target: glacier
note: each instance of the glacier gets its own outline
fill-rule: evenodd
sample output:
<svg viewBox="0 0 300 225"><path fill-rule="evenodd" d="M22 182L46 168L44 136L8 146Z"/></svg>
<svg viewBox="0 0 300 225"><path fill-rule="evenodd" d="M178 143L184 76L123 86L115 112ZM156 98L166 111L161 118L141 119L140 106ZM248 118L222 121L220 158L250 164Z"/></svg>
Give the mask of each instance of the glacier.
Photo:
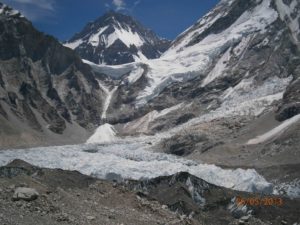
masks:
<svg viewBox="0 0 300 225"><path fill-rule="evenodd" d="M273 192L273 186L253 169L223 169L214 165L202 164L162 153L156 153L151 151L151 146L146 143L147 139L143 138L133 138L131 139L119 140L114 143L106 144L88 144L64 146L42 147L37 148L0 151L0 166L3 166L15 159L21 159L39 167L54 168L58 168L66 170L76 170L84 174L105 179L111 174L116 174L125 179L134 179L136 180L154 178L160 176L172 175L178 172L184 171L203 179L208 182L216 185L237 190L251 192L261 192L269 194Z"/></svg>
<svg viewBox="0 0 300 225"><path fill-rule="evenodd" d="M198 76L203 76L202 88L219 77L223 76L226 66L224 63L228 58L241 54L255 33L262 33L266 32L266 28L275 21L279 15L271 6L271 0L264 0L253 9L244 12L231 26L219 33L207 35L203 40L193 45L189 45L196 36L204 32L217 20L224 17L229 13L225 10L215 15L214 11L222 7L226 4L230 5L232 1L223 1L213 10L196 23L196 25L191 27L179 36L178 41L174 42L172 47L168 50L158 59L149 60L141 58L138 62L115 66L106 66L93 64L85 60L85 63L91 64L95 71L104 73L114 78L121 78L121 76L132 72L129 78L130 83L139 79L142 70L137 70L137 67L141 67L144 64L148 69L146 75L148 82L147 87L138 94L136 105L139 106L145 105L150 100L159 95L164 88L173 83L178 82L186 82ZM218 57L221 57L211 72L210 68ZM205 78L204 74L208 74ZM232 48L236 45L238 47Z"/></svg>

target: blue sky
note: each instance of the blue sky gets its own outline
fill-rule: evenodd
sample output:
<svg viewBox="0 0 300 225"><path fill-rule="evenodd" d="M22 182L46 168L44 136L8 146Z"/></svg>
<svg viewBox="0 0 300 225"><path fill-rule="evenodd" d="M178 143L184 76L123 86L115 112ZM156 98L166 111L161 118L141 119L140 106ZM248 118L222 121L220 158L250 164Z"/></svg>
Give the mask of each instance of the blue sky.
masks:
<svg viewBox="0 0 300 225"><path fill-rule="evenodd" d="M74 33L78 32L83 28L86 23L94 20L105 13L107 11L112 9L135 17L143 24L147 27L155 31L158 35L169 39L173 39L190 26L213 7L220 0L0 0L1 1L21 11L26 17L30 19L39 30L57 37L61 41L66 40L71 37Z"/></svg>

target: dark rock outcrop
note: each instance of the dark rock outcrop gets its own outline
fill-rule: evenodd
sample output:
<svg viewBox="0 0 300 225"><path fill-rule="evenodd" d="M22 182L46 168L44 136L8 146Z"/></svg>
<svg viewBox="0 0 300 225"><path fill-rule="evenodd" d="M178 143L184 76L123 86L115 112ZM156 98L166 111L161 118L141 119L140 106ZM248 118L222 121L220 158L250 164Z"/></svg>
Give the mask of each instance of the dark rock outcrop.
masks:
<svg viewBox="0 0 300 225"><path fill-rule="evenodd" d="M84 64L75 52L63 46L54 38L37 31L27 19L7 6L2 5L3 11L0 15L0 114L9 126L17 131L16 124L27 124L31 130L41 133L48 130L56 134L63 134L67 127L76 124L87 130L92 129L100 123L100 117L102 110L102 99L103 91L100 89L92 71L88 65ZM6 133L7 128L0 125L1 130Z"/></svg>
<svg viewBox="0 0 300 225"><path fill-rule="evenodd" d="M162 204L168 206L171 210L187 216L193 217L197 220L211 224L230 224L230 221L234 218L238 218L242 219L244 215L249 215L248 219L253 219L254 217L264 222L271 221L277 222L278 220L270 215L271 211L280 218L289 217L288 221L296 221L298 216L291 214L292 207L287 206L283 208L279 206L259 207L248 205L238 205L236 199L237 197L247 199L253 198L253 194L234 191L213 185L186 172L174 174L173 176L161 177L143 181L127 181L125 185L128 189L133 190L141 197L158 201ZM259 196L263 199L263 194Z"/></svg>
<svg viewBox="0 0 300 225"><path fill-rule="evenodd" d="M283 121L292 117L298 114L300 114L300 77L296 80L289 86L284 94L284 95L281 106L280 107L278 110L276 117L279 121ZM300 75L300 70L299 72L299 77Z"/></svg>

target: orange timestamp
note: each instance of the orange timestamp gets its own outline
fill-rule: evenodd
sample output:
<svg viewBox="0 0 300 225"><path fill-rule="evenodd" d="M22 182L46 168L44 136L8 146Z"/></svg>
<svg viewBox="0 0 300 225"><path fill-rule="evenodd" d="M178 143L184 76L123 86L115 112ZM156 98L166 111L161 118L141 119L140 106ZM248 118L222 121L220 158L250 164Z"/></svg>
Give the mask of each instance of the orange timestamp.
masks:
<svg viewBox="0 0 300 225"><path fill-rule="evenodd" d="M255 206L282 206L284 203L283 199L279 197L252 197L246 198L240 197L236 197L236 201L237 205L242 205Z"/></svg>

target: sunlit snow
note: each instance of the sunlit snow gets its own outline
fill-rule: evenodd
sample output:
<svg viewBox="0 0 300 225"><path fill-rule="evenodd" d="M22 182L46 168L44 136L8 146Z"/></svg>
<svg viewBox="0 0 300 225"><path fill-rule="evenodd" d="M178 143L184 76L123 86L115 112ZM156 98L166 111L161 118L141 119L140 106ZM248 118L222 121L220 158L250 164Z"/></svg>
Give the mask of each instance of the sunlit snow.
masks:
<svg viewBox="0 0 300 225"><path fill-rule="evenodd" d="M100 178L105 178L110 174L117 174L124 178L139 179L144 179L162 176L171 175L178 172L184 171L188 172L213 184L237 190L252 192L252 191L272 193L272 185L269 183L253 169L243 170L245 169L237 169L233 170L227 169L223 169L214 165L200 164L191 161L160 153L155 153L151 152L144 139L128 139L125 141L107 145L97 145L93 144L55 147L27 149L0 151L0 166L4 165L16 158L24 160L30 163L41 167L54 168L59 168L67 170L77 170L85 174L94 176Z"/></svg>
<svg viewBox="0 0 300 225"><path fill-rule="evenodd" d="M72 49L75 49L84 42L82 41L84 40L80 39L73 42L67 43L65 43L64 46Z"/></svg>
<svg viewBox="0 0 300 225"><path fill-rule="evenodd" d="M99 126L94 133L87 141L86 143L111 143L117 140L116 135L116 131L112 125L108 124L104 124L104 125Z"/></svg>
<svg viewBox="0 0 300 225"><path fill-rule="evenodd" d="M184 82L192 79L197 76L204 76L204 74L209 73L208 77L204 78L203 86L223 75L224 69L226 69L226 65L222 64L231 54L228 49L235 45L240 48L239 53L243 51L253 34L257 32L265 32L265 28L274 22L278 18L278 14L270 5L270 0L264 0L256 7L251 10L244 12L230 27L219 33L215 34L210 34L201 41L190 46L186 45L193 40L194 36L203 32L219 18L224 16L229 12L225 12L215 15L211 12L196 24L201 26L197 29L192 27L182 34L178 42L158 59L150 60L142 60L143 64L147 65L148 69L147 73L148 85L137 97L137 105L141 105L145 104L151 99L155 97L167 86L175 82ZM130 67L134 67L132 63L121 66L104 67L103 70L106 70L106 74L115 77L115 73L123 68L124 72ZM208 70L218 56L222 56L220 60L217 64L212 72ZM238 50L234 49L236 54L238 54ZM222 3L231 4L227 1ZM102 70L99 66L98 70Z"/></svg>
<svg viewBox="0 0 300 225"><path fill-rule="evenodd" d="M106 47L110 47L115 41L119 39L120 40L129 48L132 45L139 47L143 45L145 41L140 37L138 33L134 32L128 27L128 30L115 28L115 31L107 37L106 42Z"/></svg>
<svg viewBox="0 0 300 225"><path fill-rule="evenodd" d="M107 115L107 111L110 105L111 101L112 98L114 94L118 88L118 86L116 86L111 90L110 90L106 87L99 81L98 82L98 83L100 87L104 92L106 96L103 106L103 111L101 117L102 119L106 119Z"/></svg>
<svg viewBox="0 0 300 225"><path fill-rule="evenodd" d="M252 145L262 143L272 139L273 138L283 133L291 126L299 121L300 121L300 115L297 115L285 121L281 124L273 129L269 131L264 134L257 137L248 141L247 143L248 145Z"/></svg>

